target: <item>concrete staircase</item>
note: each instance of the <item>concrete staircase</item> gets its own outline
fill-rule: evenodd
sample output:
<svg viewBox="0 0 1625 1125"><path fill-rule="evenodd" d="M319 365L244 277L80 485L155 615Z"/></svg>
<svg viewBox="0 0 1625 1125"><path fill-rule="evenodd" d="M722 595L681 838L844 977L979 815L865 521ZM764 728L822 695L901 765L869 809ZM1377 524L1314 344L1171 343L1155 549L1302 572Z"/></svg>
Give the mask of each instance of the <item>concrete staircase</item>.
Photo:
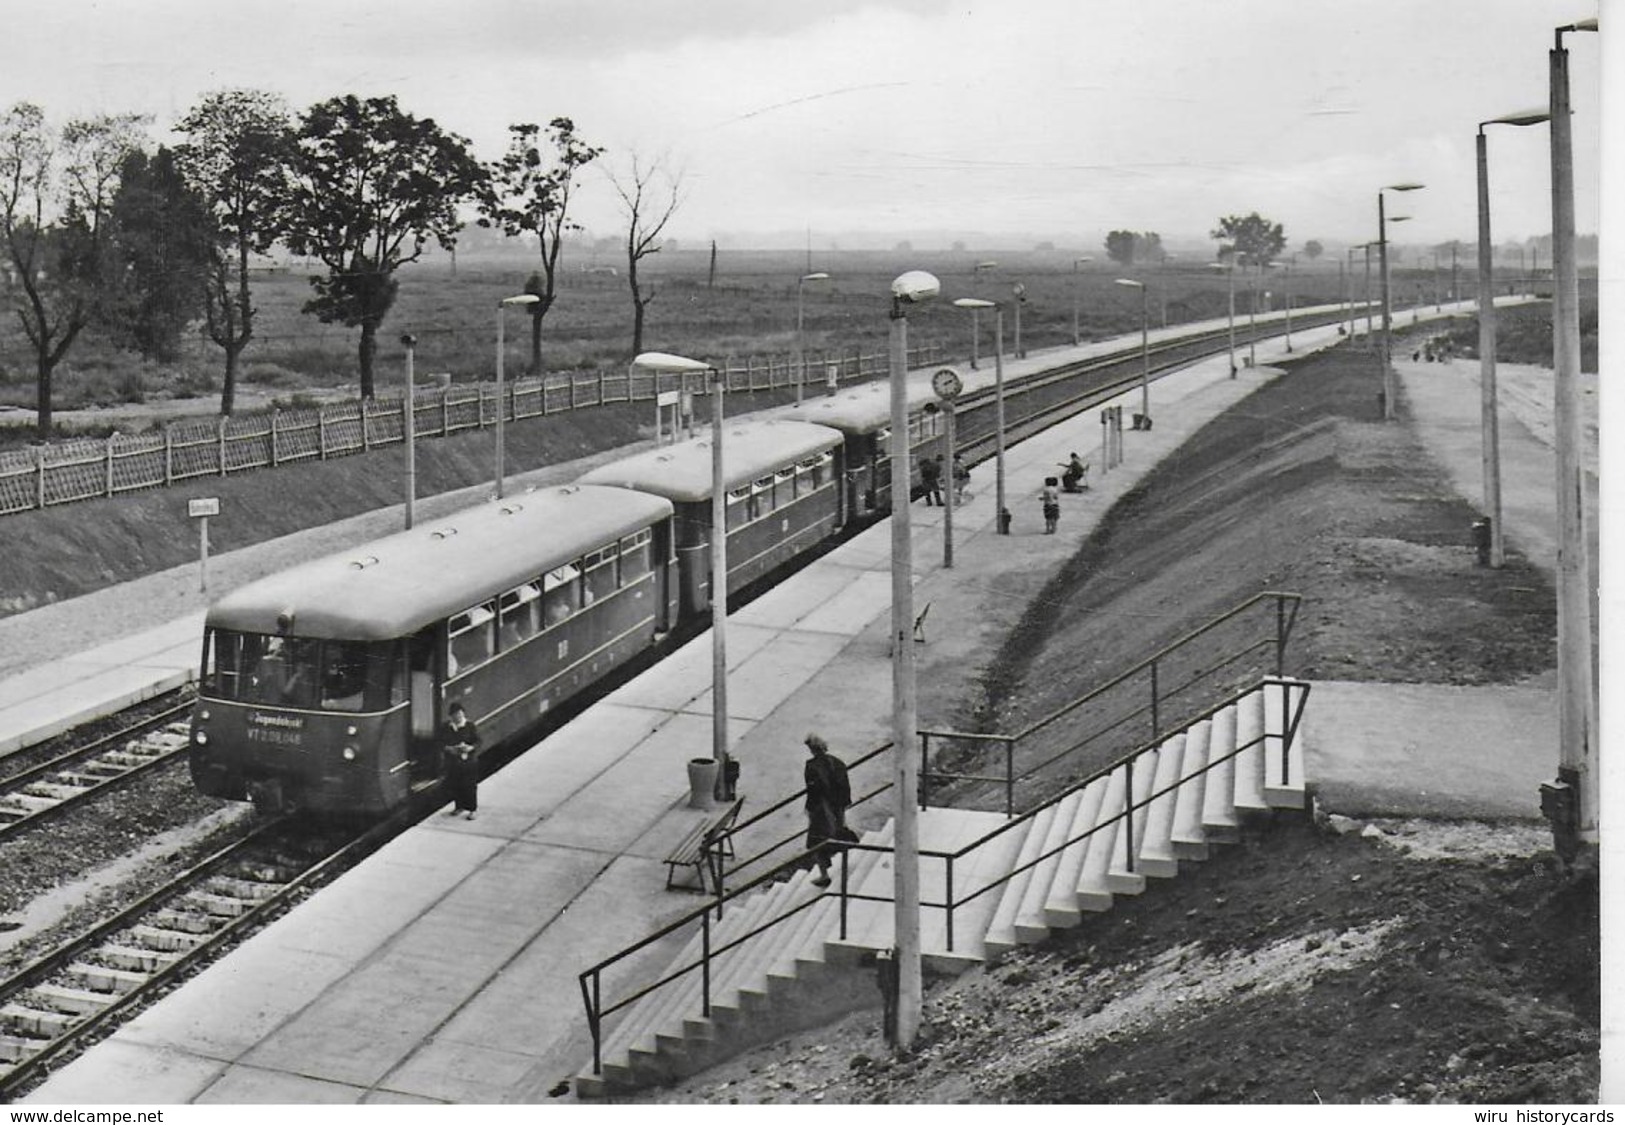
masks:
<svg viewBox="0 0 1625 1125"><path fill-rule="evenodd" d="M1301 729L1282 756L1283 735L1307 698L1307 683L1271 679L1120 765L1013 821L1000 814L941 808L920 812L921 957L928 969L955 974L1110 909L1115 896L1141 894L1148 881L1176 876L1181 863L1205 860L1212 845L1236 841L1248 813L1305 806ZM846 934L841 932L841 865L830 888L812 887L809 872L730 902L722 921L712 920L709 942L713 952L761 929L710 962L710 1015L705 1014L698 968L627 1007L602 1040L600 1074L587 1067L574 1080L578 1096L595 1097L678 1080L773 1038L878 1002L873 956L894 945L892 824L860 841L878 850L854 849L846 854ZM700 962L703 938L698 932L666 972ZM947 911L950 864L954 911Z"/></svg>

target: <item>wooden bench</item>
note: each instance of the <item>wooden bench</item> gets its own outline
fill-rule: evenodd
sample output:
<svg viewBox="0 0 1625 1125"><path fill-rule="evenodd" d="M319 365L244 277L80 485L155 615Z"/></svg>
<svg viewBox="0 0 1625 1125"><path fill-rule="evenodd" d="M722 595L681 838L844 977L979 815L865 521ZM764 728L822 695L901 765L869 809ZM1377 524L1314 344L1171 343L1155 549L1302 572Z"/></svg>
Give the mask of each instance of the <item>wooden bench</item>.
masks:
<svg viewBox="0 0 1625 1125"><path fill-rule="evenodd" d="M668 868L667 889L683 889L707 892L706 875L709 870L713 887L721 887L721 859L735 855L729 832L737 820L745 798L739 797L714 819L700 821L682 839L664 861ZM697 886L676 887L674 881L679 868L693 867L699 882Z"/></svg>

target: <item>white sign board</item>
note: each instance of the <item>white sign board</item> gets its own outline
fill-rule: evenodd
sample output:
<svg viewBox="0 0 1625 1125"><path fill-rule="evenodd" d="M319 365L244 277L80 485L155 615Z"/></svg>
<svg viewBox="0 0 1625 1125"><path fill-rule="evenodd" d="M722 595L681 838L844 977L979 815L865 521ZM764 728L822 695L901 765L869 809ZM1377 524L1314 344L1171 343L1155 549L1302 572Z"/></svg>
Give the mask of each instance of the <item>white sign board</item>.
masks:
<svg viewBox="0 0 1625 1125"><path fill-rule="evenodd" d="M194 518L220 515L220 502L218 498L212 497L188 500L188 516Z"/></svg>
<svg viewBox="0 0 1625 1125"><path fill-rule="evenodd" d="M657 407L661 407L676 406L680 401L681 396L679 390L669 390L671 391L660 392L657 397Z"/></svg>

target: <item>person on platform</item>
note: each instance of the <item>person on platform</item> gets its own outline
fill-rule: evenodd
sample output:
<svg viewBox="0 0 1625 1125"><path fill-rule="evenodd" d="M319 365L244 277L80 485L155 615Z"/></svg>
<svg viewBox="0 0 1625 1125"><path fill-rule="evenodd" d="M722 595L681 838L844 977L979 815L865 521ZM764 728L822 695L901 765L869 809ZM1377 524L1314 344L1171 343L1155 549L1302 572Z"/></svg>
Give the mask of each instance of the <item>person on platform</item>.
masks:
<svg viewBox="0 0 1625 1125"><path fill-rule="evenodd" d="M834 849L832 843L849 842L856 837L845 824L845 810L852 804L847 765L831 753L824 739L816 733L808 733L804 743L811 754L804 767L808 828L806 845L819 869L819 875L812 880L814 885L824 887L830 884L829 870Z"/></svg>
<svg viewBox="0 0 1625 1125"><path fill-rule="evenodd" d="M448 709L448 718L441 731L441 739L445 768L446 781L454 801L453 809L448 810L448 815L465 814L466 819L473 820L477 809L478 759L480 739L476 724L468 718L462 703L452 703Z"/></svg>
<svg viewBox="0 0 1625 1125"><path fill-rule="evenodd" d="M966 498L965 494L970 482L971 476L970 470L963 462L961 455L956 453L953 459L951 471L952 475L952 489L956 505L964 503Z"/></svg>
<svg viewBox="0 0 1625 1125"><path fill-rule="evenodd" d="M942 467L939 458L928 455L921 459L919 467L920 478L926 506L943 505L941 486Z"/></svg>
<svg viewBox="0 0 1625 1125"><path fill-rule="evenodd" d="M1041 492L1041 498L1046 534L1054 534L1056 530L1060 513L1059 491L1057 477L1047 477L1044 482L1044 486Z"/></svg>
<svg viewBox="0 0 1625 1125"><path fill-rule="evenodd" d="M1081 459L1077 453L1072 452L1067 462L1061 463L1064 469L1061 479L1061 485L1063 490L1070 493L1080 492L1087 487L1086 479L1089 465Z"/></svg>

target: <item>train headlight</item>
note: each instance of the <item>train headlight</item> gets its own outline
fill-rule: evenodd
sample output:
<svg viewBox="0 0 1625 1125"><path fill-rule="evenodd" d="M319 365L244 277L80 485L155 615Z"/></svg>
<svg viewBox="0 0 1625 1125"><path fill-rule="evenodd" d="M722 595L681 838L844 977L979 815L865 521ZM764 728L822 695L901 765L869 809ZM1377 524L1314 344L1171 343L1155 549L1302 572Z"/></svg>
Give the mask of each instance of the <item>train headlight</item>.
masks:
<svg viewBox="0 0 1625 1125"><path fill-rule="evenodd" d="M194 740L196 744L201 746L208 744L208 737L206 732L202 730L198 730L194 732Z"/></svg>
<svg viewBox="0 0 1625 1125"><path fill-rule="evenodd" d="M358 727L351 725L346 728L347 735L351 737L357 736L358 731Z"/></svg>
<svg viewBox="0 0 1625 1125"><path fill-rule="evenodd" d="M209 710L205 709L199 711L198 717L200 721L205 721L209 720L211 716Z"/></svg>
<svg viewBox="0 0 1625 1125"><path fill-rule="evenodd" d="M345 761L354 761L357 755L357 751L355 747L346 745L342 750L342 756Z"/></svg>

